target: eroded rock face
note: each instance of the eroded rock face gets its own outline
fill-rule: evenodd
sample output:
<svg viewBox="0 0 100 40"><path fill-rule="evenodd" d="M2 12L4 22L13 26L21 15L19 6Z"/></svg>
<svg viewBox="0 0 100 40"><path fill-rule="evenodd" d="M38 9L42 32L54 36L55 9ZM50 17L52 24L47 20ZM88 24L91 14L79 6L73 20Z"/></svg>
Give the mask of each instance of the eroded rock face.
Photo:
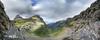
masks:
<svg viewBox="0 0 100 40"><path fill-rule="evenodd" d="M4 7L2 3L0 1L0 40L3 38L4 32L8 29L9 25L9 21L10 23L9 19L4 10Z"/></svg>
<svg viewBox="0 0 100 40"><path fill-rule="evenodd" d="M98 0L92 4L89 8L82 12L78 15L71 19L72 20L68 23L71 25L68 25L73 27L73 31L70 37L68 38L72 38L68 40L73 40L71 39L76 40L100 40L100 0ZM63 40L65 40L69 39L66 37L67 38Z"/></svg>

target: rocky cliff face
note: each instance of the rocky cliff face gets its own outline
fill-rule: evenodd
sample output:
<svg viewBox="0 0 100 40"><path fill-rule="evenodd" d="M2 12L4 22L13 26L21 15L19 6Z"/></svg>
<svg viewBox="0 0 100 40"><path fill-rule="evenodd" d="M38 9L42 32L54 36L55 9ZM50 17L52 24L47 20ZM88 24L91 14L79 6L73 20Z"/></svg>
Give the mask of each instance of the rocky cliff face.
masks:
<svg viewBox="0 0 100 40"><path fill-rule="evenodd" d="M4 10L4 7L2 3L0 1L0 40L2 40L5 32L8 28L10 26L9 21L10 23L9 19Z"/></svg>
<svg viewBox="0 0 100 40"><path fill-rule="evenodd" d="M64 40L100 40L100 0L98 0L95 2L88 8L84 11L82 12L78 15L74 17L67 20L66 23L67 26L65 27L73 27L71 28L73 32L72 32L70 36L63 39Z"/></svg>

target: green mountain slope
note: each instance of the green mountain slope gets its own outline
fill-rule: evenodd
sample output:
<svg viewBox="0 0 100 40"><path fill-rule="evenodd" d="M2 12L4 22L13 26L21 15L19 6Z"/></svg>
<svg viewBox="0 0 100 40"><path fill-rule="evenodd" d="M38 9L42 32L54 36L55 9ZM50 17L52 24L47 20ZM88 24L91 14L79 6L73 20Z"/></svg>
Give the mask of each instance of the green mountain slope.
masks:
<svg viewBox="0 0 100 40"><path fill-rule="evenodd" d="M24 18L26 19L19 17L21 16L17 15L14 21L16 23L14 23L16 28L18 28L20 30L25 30L27 33L34 34L41 36L45 35L46 33L42 31L47 31L45 30L47 27L45 23L41 17L37 15L33 16L29 18ZM42 28L43 28L43 29L42 30Z"/></svg>

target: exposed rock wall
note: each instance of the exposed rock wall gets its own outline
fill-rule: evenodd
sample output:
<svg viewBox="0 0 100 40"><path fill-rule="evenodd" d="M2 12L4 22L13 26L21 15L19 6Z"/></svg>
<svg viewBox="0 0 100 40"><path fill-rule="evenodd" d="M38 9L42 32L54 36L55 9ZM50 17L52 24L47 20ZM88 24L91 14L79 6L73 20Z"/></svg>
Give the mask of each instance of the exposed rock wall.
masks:
<svg viewBox="0 0 100 40"><path fill-rule="evenodd" d="M9 21L10 23L9 19L4 10L4 7L2 3L0 1L0 40L3 39L4 33L8 28L9 26Z"/></svg>
<svg viewBox="0 0 100 40"><path fill-rule="evenodd" d="M100 40L100 0L98 0L95 2L88 8L84 11L82 12L78 15L70 19L72 21L70 22L68 23L73 27L73 31L70 37L67 37L63 39L65 40L69 40L67 39L72 40Z"/></svg>

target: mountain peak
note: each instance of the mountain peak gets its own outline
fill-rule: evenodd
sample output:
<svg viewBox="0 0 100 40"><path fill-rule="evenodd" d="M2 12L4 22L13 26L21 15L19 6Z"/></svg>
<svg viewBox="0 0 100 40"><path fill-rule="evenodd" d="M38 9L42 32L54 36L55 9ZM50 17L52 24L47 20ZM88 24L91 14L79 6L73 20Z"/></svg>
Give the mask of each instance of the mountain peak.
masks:
<svg viewBox="0 0 100 40"><path fill-rule="evenodd" d="M43 20L39 15L35 15L31 17L32 19L36 20L43 21Z"/></svg>
<svg viewBox="0 0 100 40"><path fill-rule="evenodd" d="M35 15L31 17L36 17L40 18L40 16L39 15Z"/></svg>
<svg viewBox="0 0 100 40"><path fill-rule="evenodd" d="M13 19L15 20L17 19L21 19L23 18L19 15L15 15L17 16Z"/></svg>

